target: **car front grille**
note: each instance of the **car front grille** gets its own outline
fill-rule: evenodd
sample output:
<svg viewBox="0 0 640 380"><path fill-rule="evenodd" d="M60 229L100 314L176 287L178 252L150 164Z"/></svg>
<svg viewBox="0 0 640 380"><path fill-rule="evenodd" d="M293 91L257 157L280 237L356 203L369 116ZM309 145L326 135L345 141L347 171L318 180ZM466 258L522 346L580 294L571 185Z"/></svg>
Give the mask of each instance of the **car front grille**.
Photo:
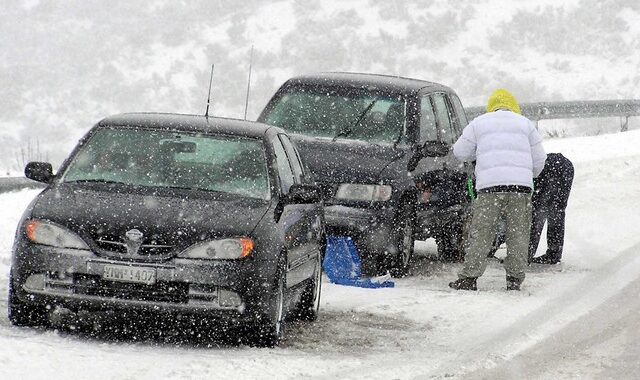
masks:
<svg viewBox="0 0 640 380"><path fill-rule="evenodd" d="M100 249L111 252L122 254L127 254L127 246L125 242L121 237L115 236L101 236L94 240L96 244ZM174 248L174 245L160 244L154 241L147 241L141 245L137 253L138 255L147 256L159 256L168 254L172 252Z"/></svg>
<svg viewBox="0 0 640 380"><path fill-rule="evenodd" d="M73 280L73 289L76 294L131 300L135 300L155 302L186 303L188 302L189 287L188 283L159 281L155 284L151 285L103 280L100 276L81 274L75 274Z"/></svg>

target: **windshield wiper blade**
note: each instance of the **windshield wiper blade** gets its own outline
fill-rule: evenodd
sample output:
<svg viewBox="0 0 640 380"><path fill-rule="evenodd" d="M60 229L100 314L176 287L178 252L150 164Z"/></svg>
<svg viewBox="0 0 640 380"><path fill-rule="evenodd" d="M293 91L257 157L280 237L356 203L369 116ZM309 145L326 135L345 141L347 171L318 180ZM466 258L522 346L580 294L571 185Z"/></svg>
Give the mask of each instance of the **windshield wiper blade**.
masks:
<svg viewBox="0 0 640 380"><path fill-rule="evenodd" d="M102 179L80 179L76 180L64 181L64 183L96 183L113 184L130 185L128 184L123 182L110 180Z"/></svg>
<svg viewBox="0 0 640 380"><path fill-rule="evenodd" d="M214 189L209 189L196 186L181 186L163 185L160 185L151 187L160 188L175 190L182 190L195 191L212 193L222 195L236 195L236 194Z"/></svg>
<svg viewBox="0 0 640 380"><path fill-rule="evenodd" d="M402 139L404 136L404 129L401 129L399 134L396 138L393 143L393 148L396 149L398 145L402 140Z"/></svg>
<svg viewBox="0 0 640 380"><path fill-rule="evenodd" d="M352 133L353 128L358 125L361 121L373 107L379 99L374 99L361 113L354 123L350 124L348 127L341 130L333 137L332 141L336 141L337 137L347 136Z"/></svg>

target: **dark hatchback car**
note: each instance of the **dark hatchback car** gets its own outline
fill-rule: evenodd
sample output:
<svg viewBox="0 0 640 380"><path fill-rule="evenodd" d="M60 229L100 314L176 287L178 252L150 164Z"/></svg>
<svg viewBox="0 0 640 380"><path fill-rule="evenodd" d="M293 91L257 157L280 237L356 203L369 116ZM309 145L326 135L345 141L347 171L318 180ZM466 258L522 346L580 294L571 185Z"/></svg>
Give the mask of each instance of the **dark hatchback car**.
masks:
<svg viewBox="0 0 640 380"><path fill-rule="evenodd" d="M462 225L467 213L469 203L466 194L466 168L450 153L450 147L460 135L467 121L461 102L453 90L440 84L415 79L367 74L345 73L323 73L292 78L282 85L263 110L257 121L280 127L289 133L325 194L326 200L325 214L328 230L333 234L345 234L354 237L360 253L379 271L391 270L392 275L405 275L413 253L414 239L436 238L441 259L452 259L460 256L462 247Z"/></svg>
<svg viewBox="0 0 640 380"><path fill-rule="evenodd" d="M246 121L186 115L144 113L119 115L103 119L89 131L54 176L48 163L29 163L25 169L26 177L48 184L26 210L18 227L13 251L8 304L10 321L16 325L47 324L47 312L58 306L75 311L115 310L132 309L148 312L164 311L181 314L199 314L214 321L232 322L251 331L258 344L271 345L279 341L287 315L313 320L318 314L321 283L321 259L326 241L320 191L311 181L290 138L279 128Z"/></svg>

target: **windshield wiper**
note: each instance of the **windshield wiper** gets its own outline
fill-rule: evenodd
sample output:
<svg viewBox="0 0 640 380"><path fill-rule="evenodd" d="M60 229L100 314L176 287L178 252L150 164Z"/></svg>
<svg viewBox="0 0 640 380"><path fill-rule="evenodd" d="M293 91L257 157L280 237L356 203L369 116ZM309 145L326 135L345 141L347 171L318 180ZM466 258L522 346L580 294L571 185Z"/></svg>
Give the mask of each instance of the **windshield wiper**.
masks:
<svg viewBox="0 0 640 380"><path fill-rule="evenodd" d="M110 180L102 179L77 179L79 180L74 180L64 181L64 183L96 183L113 184L130 185L128 184L123 182Z"/></svg>
<svg viewBox="0 0 640 380"><path fill-rule="evenodd" d="M155 186L150 186L150 187L167 189L176 190L182 190L202 192L212 193L221 196L237 196L237 194L213 189L209 189L196 186L192 186L162 185Z"/></svg>
<svg viewBox="0 0 640 380"><path fill-rule="evenodd" d="M361 121L373 107L379 99L374 99L361 113L355 122L349 125L348 127L341 130L333 137L332 141L336 141L337 137L347 136L352 133L354 127L358 125Z"/></svg>
<svg viewBox="0 0 640 380"><path fill-rule="evenodd" d="M405 128L401 129L399 134L395 140L394 140L393 144L393 148L396 149L398 145L402 140L402 139L404 136L404 129Z"/></svg>

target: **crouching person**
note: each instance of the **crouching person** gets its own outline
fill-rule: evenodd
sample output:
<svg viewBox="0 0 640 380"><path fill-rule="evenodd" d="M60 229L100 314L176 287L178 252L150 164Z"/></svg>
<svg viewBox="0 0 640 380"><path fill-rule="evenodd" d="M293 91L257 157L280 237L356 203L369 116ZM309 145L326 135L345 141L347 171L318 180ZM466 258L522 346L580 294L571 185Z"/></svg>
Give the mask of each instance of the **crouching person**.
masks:
<svg viewBox="0 0 640 380"><path fill-rule="evenodd" d="M506 273L507 290L519 290L525 276L525 269L528 264L528 250L531 221L531 196L533 188L533 179L542 171L546 156L542 144L542 139L532 122L523 116L515 99L508 91L499 88L489 97L487 108L487 112L471 121L453 147L453 153L460 160L466 162L476 161L475 170L477 197L473 205L473 212L464 265L457 280L449 283L450 288L466 290L477 290L476 280L485 272L487 264L487 255L491 250L499 220L503 217L506 223L506 233L507 255L504 261Z"/></svg>
<svg viewBox="0 0 640 380"><path fill-rule="evenodd" d="M533 210L529 249L529 262L541 264L557 264L562 260L565 226L565 212L574 176L574 166L568 158L559 153L549 153L542 173L535 180L535 189L532 199ZM547 250L545 254L538 257L534 257L538 246L545 221L547 222Z"/></svg>

